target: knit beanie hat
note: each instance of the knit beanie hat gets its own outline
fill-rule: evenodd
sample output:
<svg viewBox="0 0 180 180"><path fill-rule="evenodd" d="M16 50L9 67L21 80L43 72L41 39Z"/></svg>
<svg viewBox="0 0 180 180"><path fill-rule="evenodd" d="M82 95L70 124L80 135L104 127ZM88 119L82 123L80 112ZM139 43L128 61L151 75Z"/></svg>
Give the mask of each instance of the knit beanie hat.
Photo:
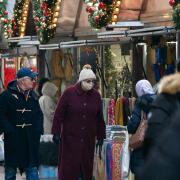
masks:
<svg viewBox="0 0 180 180"><path fill-rule="evenodd" d="M87 64L85 65L84 65L82 70L81 71L79 75L79 79L78 82L80 82L87 79L96 79L96 75L94 73L91 68L91 65Z"/></svg>

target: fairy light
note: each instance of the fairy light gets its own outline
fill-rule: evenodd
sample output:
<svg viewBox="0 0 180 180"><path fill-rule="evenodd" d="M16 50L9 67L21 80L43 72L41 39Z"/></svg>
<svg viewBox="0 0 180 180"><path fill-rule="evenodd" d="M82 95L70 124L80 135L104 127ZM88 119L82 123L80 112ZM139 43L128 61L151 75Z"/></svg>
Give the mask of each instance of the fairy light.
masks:
<svg viewBox="0 0 180 180"><path fill-rule="evenodd" d="M20 31L19 33L20 35L22 38L25 34L25 31L26 27L25 27L27 22L28 12L29 4L29 0L25 0L25 2L22 9L22 14L19 20L20 23L21 21L20 25L20 29L19 27Z"/></svg>
<svg viewBox="0 0 180 180"><path fill-rule="evenodd" d="M113 7L112 20L112 24L115 25L118 19L118 17L120 10L121 1L119 0L114 0L113 3Z"/></svg>

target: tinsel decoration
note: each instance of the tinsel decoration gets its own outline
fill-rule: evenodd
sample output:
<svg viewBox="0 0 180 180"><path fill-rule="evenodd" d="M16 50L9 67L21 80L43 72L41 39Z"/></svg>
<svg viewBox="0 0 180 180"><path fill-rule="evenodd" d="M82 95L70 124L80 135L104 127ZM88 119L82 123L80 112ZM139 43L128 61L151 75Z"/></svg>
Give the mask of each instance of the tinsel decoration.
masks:
<svg viewBox="0 0 180 180"><path fill-rule="evenodd" d="M173 8L173 15L172 13L174 23L177 29L180 29L180 0L169 0L170 7L171 5Z"/></svg>
<svg viewBox="0 0 180 180"><path fill-rule="evenodd" d="M112 0L87 0L83 1L85 2L87 6L86 10L88 14L88 20L91 26L92 27L98 29L102 28L103 27L107 26L107 24L111 22L112 10Z"/></svg>

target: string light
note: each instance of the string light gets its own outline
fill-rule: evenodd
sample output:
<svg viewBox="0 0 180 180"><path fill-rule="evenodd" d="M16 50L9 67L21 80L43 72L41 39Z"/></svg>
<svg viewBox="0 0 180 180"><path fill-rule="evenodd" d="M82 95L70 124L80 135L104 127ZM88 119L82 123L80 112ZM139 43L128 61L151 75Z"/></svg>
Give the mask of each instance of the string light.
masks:
<svg viewBox="0 0 180 180"><path fill-rule="evenodd" d="M113 3L113 7L112 20L112 24L115 25L118 20L118 16L120 9L121 1L119 0L114 0Z"/></svg>

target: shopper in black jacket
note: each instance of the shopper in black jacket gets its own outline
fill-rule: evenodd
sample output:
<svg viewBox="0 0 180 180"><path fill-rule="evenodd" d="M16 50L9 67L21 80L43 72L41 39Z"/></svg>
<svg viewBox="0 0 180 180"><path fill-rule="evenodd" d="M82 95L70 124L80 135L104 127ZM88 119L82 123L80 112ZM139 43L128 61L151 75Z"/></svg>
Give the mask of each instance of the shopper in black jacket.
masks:
<svg viewBox="0 0 180 180"><path fill-rule="evenodd" d="M154 147L149 155L145 164L138 179L141 180L179 180L180 178L180 173L179 169L180 165L180 145L179 141L180 137L180 105L177 106L175 115L173 115L171 119L172 123L165 129L167 130L163 132L161 136L157 141L157 143Z"/></svg>
<svg viewBox="0 0 180 180"><path fill-rule="evenodd" d="M172 120L172 114L173 116L176 110L177 112L177 105L179 101L180 103L180 73L178 73L168 76L167 76L161 80L159 87L159 93L160 93L152 104L151 109L148 115L148 126L145 137L144 144L144 151L145 157L147 157L152 148L156 143L162 133L170 124Z"/></svg>

